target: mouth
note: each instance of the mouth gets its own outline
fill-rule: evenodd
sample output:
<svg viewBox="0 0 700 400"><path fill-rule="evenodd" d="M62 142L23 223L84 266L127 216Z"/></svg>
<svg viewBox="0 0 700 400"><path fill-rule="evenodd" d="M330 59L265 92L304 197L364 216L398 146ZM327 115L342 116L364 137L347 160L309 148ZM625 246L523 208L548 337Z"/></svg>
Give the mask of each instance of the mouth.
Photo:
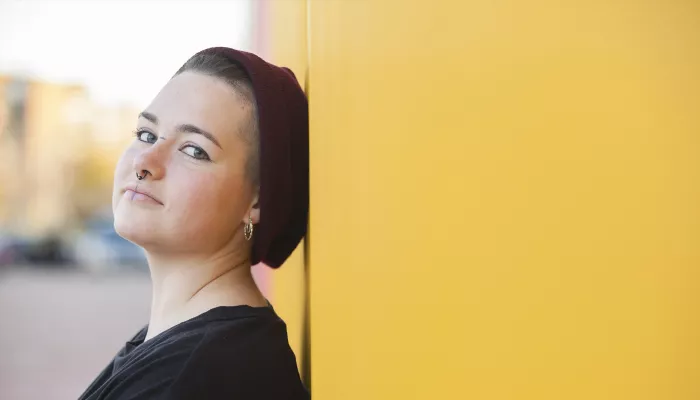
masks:
<svg viewBox="0 0 700 400"><path fill-rule="evenodd" d="M123 190L125 197L134 202L139 202L154 203L159 205L163 205L163 203L149 191L146 189L141 187L137 184L133 185L129 185Z"/></svg>

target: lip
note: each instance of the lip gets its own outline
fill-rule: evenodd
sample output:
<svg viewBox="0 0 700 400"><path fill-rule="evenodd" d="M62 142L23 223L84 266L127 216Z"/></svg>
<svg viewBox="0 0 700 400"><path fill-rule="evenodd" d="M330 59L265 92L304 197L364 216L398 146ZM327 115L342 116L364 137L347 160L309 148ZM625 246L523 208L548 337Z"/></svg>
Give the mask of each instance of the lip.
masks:
<svg viewBox="0 0 700 400"><path fill-rule="evenodd" d="M157 203L161 205L163 205L163 203L148 190L147 189L142 187L142 185L132 183L128 185L123 189L123 193L130 191L134 192L134 193L143 195L151 199Z"/></svg>

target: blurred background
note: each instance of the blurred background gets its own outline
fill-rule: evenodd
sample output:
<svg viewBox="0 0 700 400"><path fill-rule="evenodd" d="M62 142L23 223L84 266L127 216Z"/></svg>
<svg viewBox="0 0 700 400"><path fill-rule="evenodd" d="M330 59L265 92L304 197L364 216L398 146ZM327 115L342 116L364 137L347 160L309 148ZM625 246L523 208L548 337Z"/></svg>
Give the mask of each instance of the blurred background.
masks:
<svg viewBox="0 0 700 400"><path fill-rule="evenodd" d="M700 51L700 2L687 0L594 1L265 0L235 1L72 1L0 0L0 399L74 399L129 337L147 321L150 288L141 251L113 234L110 209L111 175L116 159L130 138L136 116L187 57L204 47L223 45L256 52L273 63L290 66L308 93L310 104L311 211L307 239L279 271L255 266L256 279L286 322L301 373L316 399L700 399Z"/></svg>
<svg viewBox="0 0 700 400"><path fill-rule="evenodd" d="M150 285L143 250L118 236L113 229L111 202L113 169L122 150L131 142L137 116L185 60L197 51L210 46L227 46L250 51L258 47L252 25L258 11L252 1L88 1L0 0L0 321L0 399L76 399L122 345L147 322L150 300ZM266 287L265 267L255 268L260 285Z"/></svg>

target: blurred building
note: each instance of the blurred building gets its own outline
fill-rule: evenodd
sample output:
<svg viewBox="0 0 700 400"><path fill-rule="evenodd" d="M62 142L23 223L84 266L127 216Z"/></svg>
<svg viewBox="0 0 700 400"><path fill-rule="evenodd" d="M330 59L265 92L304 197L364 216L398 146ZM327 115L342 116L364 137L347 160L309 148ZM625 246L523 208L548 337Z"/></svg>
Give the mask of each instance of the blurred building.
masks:
<svg viewBox="0 0 700 400"><path fill-rule="evenodd" d="M103 107L91 103L87 90L82 86L29 80L8 76L0 76L0 186L0 226L17 233L32 235L42 235L75 227L82 219L96 210L108 206L111 196L111 180L114 164L125 143L131 139L130 133L138 112L128 107Z"/></svg>

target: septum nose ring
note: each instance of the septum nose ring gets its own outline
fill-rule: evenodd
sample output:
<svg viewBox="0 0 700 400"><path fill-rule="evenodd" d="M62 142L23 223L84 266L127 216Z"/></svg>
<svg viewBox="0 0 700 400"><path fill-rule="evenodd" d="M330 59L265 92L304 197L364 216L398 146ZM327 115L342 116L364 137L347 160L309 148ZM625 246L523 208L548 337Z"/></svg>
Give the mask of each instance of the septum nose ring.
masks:
<svg viewBox="0 0 700 400"><path fill-rule="evenodd" d="M143 175L140 175L139 172L136 172L136 176L139 181L144 179L146 176L148 172L144 170L142 170Z"/></svg>

